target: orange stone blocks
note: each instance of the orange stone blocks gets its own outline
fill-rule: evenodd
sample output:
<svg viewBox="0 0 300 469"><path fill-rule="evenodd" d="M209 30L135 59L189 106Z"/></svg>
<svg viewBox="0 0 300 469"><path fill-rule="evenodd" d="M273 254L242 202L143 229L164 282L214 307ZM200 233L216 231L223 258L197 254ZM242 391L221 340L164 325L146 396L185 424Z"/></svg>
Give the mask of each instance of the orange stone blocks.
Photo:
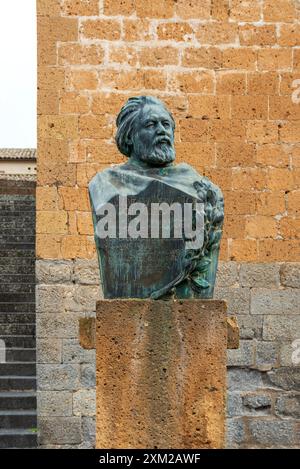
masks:
<svg viewBox="0 0 300 469"><path fill-rule="evenodd" d="M159 301L153 300L122 300L102 300L97 303L96 332L96 392L96 448L222 448L224 444L227 330L226 305L224 301L202 300Z"/></svg>

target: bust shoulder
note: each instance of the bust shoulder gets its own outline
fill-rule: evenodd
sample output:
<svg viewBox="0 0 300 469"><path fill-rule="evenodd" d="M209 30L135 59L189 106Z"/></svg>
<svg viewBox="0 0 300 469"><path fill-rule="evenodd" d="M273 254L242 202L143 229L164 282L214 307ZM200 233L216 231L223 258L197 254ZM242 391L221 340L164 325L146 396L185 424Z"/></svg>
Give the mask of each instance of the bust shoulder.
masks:
<svg viewBox="0 0 300 469"><path fill-rule="evenodd" d="M181 163L177 165L177 167L183 177L188 177L194 180L193 185L197 192L202 194L204 200L214 198L218 200L223 200L223 195L221 189L206 176L199 173L190 165L186 163Z"/></svg>

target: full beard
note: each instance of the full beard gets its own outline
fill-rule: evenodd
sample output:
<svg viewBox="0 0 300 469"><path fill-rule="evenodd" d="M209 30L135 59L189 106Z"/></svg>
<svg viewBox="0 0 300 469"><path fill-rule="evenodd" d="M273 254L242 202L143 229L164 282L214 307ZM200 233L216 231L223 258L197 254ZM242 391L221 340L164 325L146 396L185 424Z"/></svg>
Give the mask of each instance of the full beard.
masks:
<svg viewBox="0 0 300 469"><path fill-rule="evenodd" d="M145 149L139 153L139 159L144 162L145 162L154 166L162 166L170 163L175 160L175 152L174 147L166 143L159 143L154 145L150 151L145 151Z"/></svg>

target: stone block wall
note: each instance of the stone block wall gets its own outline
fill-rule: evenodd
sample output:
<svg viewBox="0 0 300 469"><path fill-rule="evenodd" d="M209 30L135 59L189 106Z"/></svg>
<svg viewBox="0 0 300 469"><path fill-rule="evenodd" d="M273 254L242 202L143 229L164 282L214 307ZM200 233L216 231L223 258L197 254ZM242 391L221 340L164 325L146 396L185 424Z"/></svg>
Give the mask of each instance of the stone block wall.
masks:
<svg viewBox="0 0 300 469"><path fill-rule="evenodd" d="M268 264L252 263L221 262L218 273L216 297L226 299L228 303L228 311L236 315L240 329L240 346L238 350L228 350L227 436L227 446L233 448L264 448L299 447L300 443L299 425L300 421L300 324L299 308L300 304L300 263L272 263Z"/></svg>
<svg viewBox="0 0 300 469"><path fill-rule="evenodd" d="M299 337L299 278L300 244L299 239L300 165L298 83L300 76L300 4L298 0L163 0L148 2L144 0L37 0L39 78L38 109L37 253L38 258L37 315L40 435L40 445L50 447L72 446L89 447L93 444L94 352L81 349L78 340L78 317L93 315L99 291L92 225L86 185L94 174L111 164L125 161L114 146L115 117L121 105L131 96L144 93L158 96L166 102L175 116L177 161L186 161L219 185L224 192L226 217L222 245L217 297L228 299L230 314L237 314L242 332L241 349L229 352L229 406L228 445L237 447L297 445L299 419L299 368L292 363L293 341Z"/></svg>

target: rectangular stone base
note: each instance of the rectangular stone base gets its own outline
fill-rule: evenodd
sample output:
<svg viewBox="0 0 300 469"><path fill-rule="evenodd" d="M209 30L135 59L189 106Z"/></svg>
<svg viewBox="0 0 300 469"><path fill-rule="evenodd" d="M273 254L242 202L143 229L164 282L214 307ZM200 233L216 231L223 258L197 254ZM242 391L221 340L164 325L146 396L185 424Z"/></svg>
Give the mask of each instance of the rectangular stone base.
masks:
<svg viewBox="0 0 300 469"><path fill-rule="evenodd" d="M224 444L225 422L226 370L227 329L225 302L212 300L159 300L116 299L97 301L96 336L97 374L97 413L96 448L222 448Z"/></svg>

